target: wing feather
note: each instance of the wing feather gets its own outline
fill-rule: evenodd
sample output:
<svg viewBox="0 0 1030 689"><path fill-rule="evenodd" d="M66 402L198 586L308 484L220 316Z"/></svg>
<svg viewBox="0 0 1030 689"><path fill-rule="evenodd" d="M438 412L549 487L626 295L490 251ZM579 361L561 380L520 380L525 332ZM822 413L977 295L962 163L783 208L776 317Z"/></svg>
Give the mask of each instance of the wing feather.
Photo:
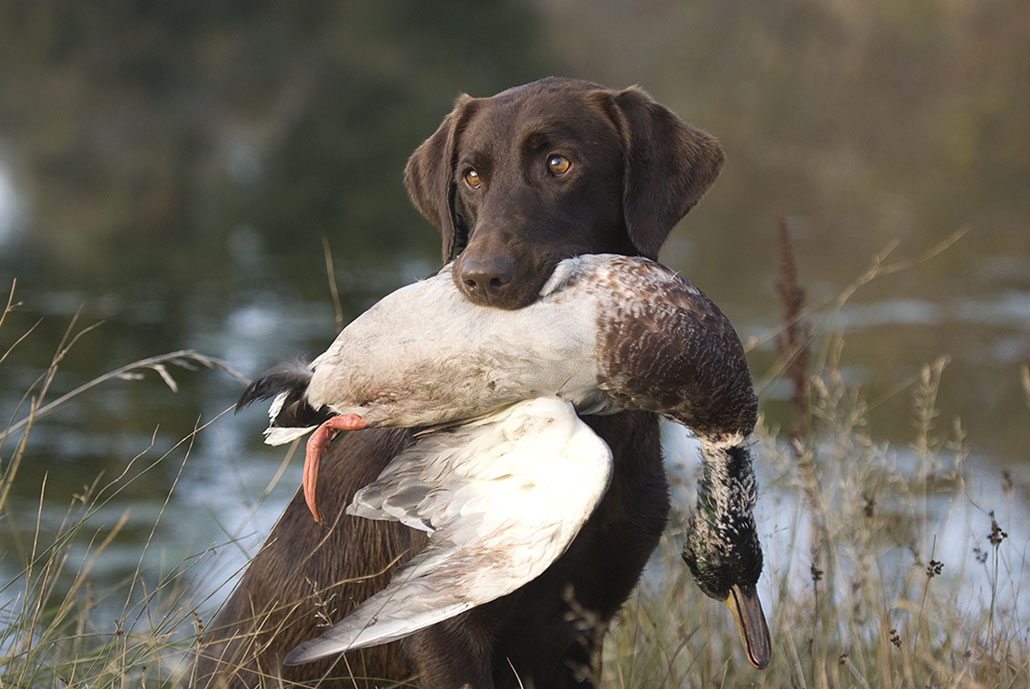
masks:
<svg viewBox="0 0 1030 689"><path fill-rule="evenodd" d="M514 405L472 424L442 429L421 436L417 443L397 456L376 480L356 494L348 513L375 519L395 520L430 532L430 546L396 571L389 586L365 601L321 637L297 646L283 662L296 665L341 652L393 641L505 595L538 576L565 551L606 490L612 472L612 455L606 444L578 418L571 404L552 398L539 398Z"/></svg>

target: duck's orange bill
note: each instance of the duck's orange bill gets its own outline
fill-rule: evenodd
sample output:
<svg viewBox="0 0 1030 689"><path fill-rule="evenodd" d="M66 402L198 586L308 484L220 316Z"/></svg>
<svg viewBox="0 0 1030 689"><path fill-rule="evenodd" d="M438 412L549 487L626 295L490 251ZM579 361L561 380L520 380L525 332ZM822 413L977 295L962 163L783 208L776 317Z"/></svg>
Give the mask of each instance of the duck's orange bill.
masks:
<svg viewBox="0 0 1030 689"><path fill-rule="evenodd" d="M319 426L310 436L307 443L302 482L303 491L306 503L313 516L316 523L321 524L322 520L317 510L316 499L316 489L321 458L325 450L339 431L359 430L365 427L365 422L363 418L354 414L346 414L332 417Z"/></svg>
<svg viewBox="0 0 1030 689"><path fill-rule="evenodd" d="M769 664L771 657L771 639L758 595L754 585L734 585L731 589L729 596L723 601L731 611L737 624L738 630L745 647L748 659L751 665L758 669L763 669Z"/></svg>

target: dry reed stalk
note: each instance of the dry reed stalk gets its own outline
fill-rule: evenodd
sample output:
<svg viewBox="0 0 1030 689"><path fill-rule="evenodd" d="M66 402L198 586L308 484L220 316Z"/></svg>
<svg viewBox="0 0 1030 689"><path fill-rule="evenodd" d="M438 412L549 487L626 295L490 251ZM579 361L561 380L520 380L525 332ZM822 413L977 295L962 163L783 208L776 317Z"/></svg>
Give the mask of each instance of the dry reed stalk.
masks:
<svg viewBox="0 0 1030 689"><path fill-rule="evenodd" d="M782 212L777 212L776 221L780 251L779 256L779 268L776 286L777 296L783 308L782 327L776 338L777 350L782 360L786 362L785 374L792 387L791 401L796 416L787 433L793 447L809 435L811 422L808 388L808 367L811 327L803 318L806 292L799 282L797 268L787 222Z"/></svg>

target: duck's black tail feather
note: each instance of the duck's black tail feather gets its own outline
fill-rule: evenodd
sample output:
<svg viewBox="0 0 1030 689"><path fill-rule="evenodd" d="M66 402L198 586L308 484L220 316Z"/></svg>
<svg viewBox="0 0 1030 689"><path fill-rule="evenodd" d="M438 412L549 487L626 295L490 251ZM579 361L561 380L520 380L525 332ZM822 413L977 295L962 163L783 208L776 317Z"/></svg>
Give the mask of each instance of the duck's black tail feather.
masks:
<svg viewBox="0 0 1030 689"><path fill-rule="evenodd" d="M326 407L316 410L306 400L305 394L312 375L310 368L303 361L295 360L276 365L254 380L248 387L238 401L235 409L237 413L252 402L269 399L285 393L286 397L271 422L270 426L291 428L318 425L330 417L332 412Z"/></svg>

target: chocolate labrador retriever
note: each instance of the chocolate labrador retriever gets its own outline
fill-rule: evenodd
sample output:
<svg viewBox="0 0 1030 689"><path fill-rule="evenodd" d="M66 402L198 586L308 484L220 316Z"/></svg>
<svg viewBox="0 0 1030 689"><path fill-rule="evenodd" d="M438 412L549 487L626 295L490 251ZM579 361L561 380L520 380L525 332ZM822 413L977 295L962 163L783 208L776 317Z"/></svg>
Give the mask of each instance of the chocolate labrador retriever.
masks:
<svg viewBox="0 0 1030 689"><path fill-rule="evenodd" d="M407 431L368 430L351 434L336 444L321 470L318 499L330 526L327 530L313 522L300 493L296 494L234 592L200 640L196 665L187 682L196 686L254 687L265 679L308 680L331 678L318 686L349 687L419 686L425 689L596 687L604 629L632 590L665 525L669 508L667 483L661 460L657 417L642 412L584 419L614 450L615 470L609 490L568 551L537 579L512 594L395 643L304 666L281 667L281 658L298 643L311 638L388 582L390 567L423 547L422 537L403 525L344 516L343 511L357 489L371 481L411 439ZM684 123L637 87L616 91L583 81L550 77L485 98L461 97L435 133L412 154L404 178L414 205L443 235L443 260L456 260L455 281L471 302L514 310L531 302L559 260L583 253L607 252L655 257L671 228L697 202L717 176L724 156L716 140Z"/></svg>

